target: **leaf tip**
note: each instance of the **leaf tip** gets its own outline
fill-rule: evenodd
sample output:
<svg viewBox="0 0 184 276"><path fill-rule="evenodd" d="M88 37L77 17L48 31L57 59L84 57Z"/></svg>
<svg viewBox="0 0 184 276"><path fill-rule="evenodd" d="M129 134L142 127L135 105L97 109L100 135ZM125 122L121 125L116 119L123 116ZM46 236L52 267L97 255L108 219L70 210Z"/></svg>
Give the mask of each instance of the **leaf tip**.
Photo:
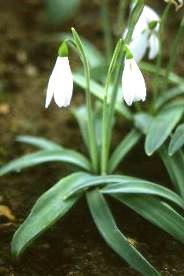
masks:
<svg viewBox="0 0 184 276"><path fill-rule="evenodd" d="M149 148L146 143L145 146L145 152L147 156L151 156L154 152L154 150Z"/></svg>
<svg viewBox="0 0 184 276"><path fill-rule="evenodd" d="M168 151L168 155L171 157L172 157L174 153L172 151Z"/></svg>

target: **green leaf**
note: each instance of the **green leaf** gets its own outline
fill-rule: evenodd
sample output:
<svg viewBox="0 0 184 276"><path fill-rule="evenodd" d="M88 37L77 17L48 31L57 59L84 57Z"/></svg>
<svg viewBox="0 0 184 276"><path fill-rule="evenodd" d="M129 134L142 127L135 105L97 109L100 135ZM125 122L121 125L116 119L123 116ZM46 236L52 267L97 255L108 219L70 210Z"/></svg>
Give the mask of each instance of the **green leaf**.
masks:
<svg viewBox="0 0 184 276"><path fill-rule="evenodd" d="M104 65L105 61L103 56L99 50L88 40L83 37L80 36L80 38L82 42L83 47L89 62L91 68L96 68L96 67ZM56 40L66 39L73 40L73 37L71 33L61 33L57 35L54 37L58 39Z"/></svg>
<svg viewBox="0 0 184 276"><path fill-rule="evenodd" d="M53 23L62 23L69 19L69 18L73 17L79 6L80 2L80 0L72 0L68 1L64 0L45 0L47 11L49 18Z"/></svg>
<svg viewBox="0 0 184 276"><path fill-rule="evenodd" d="M104 87L95 81L93 80L91 80L90 83L90 92L97 98L102 101L103 101L104 97ZM132 119L132 115L128 108L121 102L121 105L118 101L116 104L116 110L119 114L123 115L126 119L130 120ZM75 84L76 84L81 88L84 90L86 86L86 81L84 76L80 73L76 73L73 75ZM110 91L110 88L109 89Z"/></svg>
<svg viewBox="0 0 184 276"><path fill-rule="evenodd" d="M88 174L87 176L82 179L84 180L80 182L79 186L72 187L70 190L70 193L66 195L66 199L67 198L74 195L72 194L79 193L85 191L90 188L107 184L112 183L121 182L123 183L133 178L128 176L114 175L108 175L104 176L92 175Z"/></svg>
<svg viewBox="0 0 184 276"><path fill-rule="evenodd" d="M166 91L160 95L156 101L155 106L156 109L158 109L163 105L169 101L174 99L179 96L184 95L184 85L178 85L178 86L171 89L167 91Z"/></svg>
<svg viewBox="0 0 184 276"><path fill-rule="evenodd" d="M141 15L144 8L144 0L138 0L140 1L136 1L135 4L132 9L131 12L130 16L129 16L127 32L125 39L125 44L130 44L132 37L134 29Z"/></svg>
<svg viewBox="0 0 184 276"><path fill-rule="evenodd" d="M98 186L106 185L110 183L110 187L109 185L103 189L102 188L102 192L107 193L128 193L133 194L137 193L138 194L153 195L162 197L163 199L168 201L168 200L174 203L178 206L184 209L184 202L181 197L172 191L158 184L157 184L147 181L140 179L122 175L113 175L101 176L85 175L81 181L78 186L74 186L70 188L69 194L66 194L66 198L67 198L74 195L74 194L83 192L90 188Z"/></svg>
<svg viewBox="0 0 184 276"><path fill-rule="evenodd" d="M48 150L59 150L63 149L62 146L61 146L56 143L44 138L41 137L22 135L17 137L16 141L23 143L29 144L33 146L35 146L41 149Z"/></svg>
<svg viewBox="0 0 184 276"><path fill-rule="evenodd" d="M34 240L43 232L50 227L57 221L66 214L77 201L80 197L77 195L64 201L65 193L69 190L71 185L77 185L77 183L81 181L81 173L75 173L64 178L57 183L50 189L39 198L32 209L31 213L24 222L19 228L16 232L13 238L11 247L12 249L12 253L14 257L18 257L30 244Z"/></svg>
<svg viewBox="0 0 184 276"><path fill-rule="evenodd" d="M91 78L96 81L100 83L105 83L106 78L108 70L108 69L107 65L103 64L104 65L99 65L93 68L92 67L91 74Z"/></svg>
<svg viewBox="0 0 184 276"><path fill-rule="evenodd" d="M166 74L166 70L165 70L161 68L158 73L157 70L157 66L153 64L145 62L141 62L140 67L143 71L147 72L152 74L159 73L160 76L165 78ZM172 74L169 74L168 78L169 82L179 84L184 85L184 82L182 77L180 77L174 73L170 73Z"/></svg>
<svg viewBox="0 0 184 276"><path fill-rule="evenodd" d="M184 124L182 124L177 127L175 132L172 137L169 145L169 155L173 156L172 155L174 154L180 149L184 146Z"/></svg>
<svg viewBox="0 0 184 276"><path fill-rule="evenodd" d="M183 171L184 165L184 156L182 152L180 151L179 151L172 156L169 156L168 154L167 147L163 145L159 151L160 156L170 176L171 180L175 187L177 192L184 198L184 175Z"/></svg>
<svg viewBox="0 0 184 276"><path fill-rule="evenodd" d="M153 119L154 118L147 113L141 112L142 113L137 113L134 117L134 121L135 127L139 129L143 134L147 134L149 127Z"/></svg>
<svg viewBox="0 0 184 276"><path fill-rule="evenodd" d="M75 117L80 128L80 131L84 142L88 150L89 150L90 146L89 145L88 133L87 120L87 110L86 106L81 106L81 107L73 109L72 112Z"/></svg>
<svg viewBox="0 0 184 276"><path fill-rule="evenodd" d="M158 227L162 229L181 242L184 243L184 217L183 217L178 213L169 205L156 198L149 196L137 196L132 195L128 196L120 195L113 195L114 199L115 198L132 209L147 220L149 221Z"/></svg>
<svg viewBox="0 0 184 276"><path fill-rule="evenodd" d="M123 139L115 149L110 158L108 166L109 166L109 172L111 173L116 169L119 164L131 149L137 144L141 137L141 133L135 129L133 129L128 135L123 138Z"/></svg>
<svg viewBox="0 0 184 276"><path fill-rule="evenodd" d="M99 50L88 40L85 38L80 36L85 52L88 58L89 63L92 70L92 72L97 69L98 66L99 68L98 70L105 67L104 66L105 61L103 56ZM49 37L47 33L43 35L38 39L42 42L46 42L51 43L51 42L56 43L66 40L73 41L73 37L71 33L67 33L61 32L63 33L58 32L60 33L49 34ZM81 72L81 68L77 70L77 71ZM103 69L104 72L101 72L100 73L104 74L105 70Z"/></svg>
<svg viewBox="0 0 184 276"><path fill-rule="evenodd" d="M184 100L183 98L179 98L174 100L173 100L162 107L162 112L167 112L168 110L169 109L180 108L184 110Z"/></svg>
<svg viewBox="0 0 184 276"><path fill-rule="evenodd" d="M44 150L29 154L22 157L14 160L5 165L0 168L0 176L1 176L10 172L15 171L19 172L21 170L25 168L35 166L43 163L50 162L62 162L72 164L86 170L90 170L91 166L88 160L81 154L75 151L66 149L62 149L64 150Z"/></svg>
<svg viewBox="0 0 184 276"><path fill-rule="evenodd" d="M169 189L157 184L147 181L139 180L133 179L135 180L131 180L121 183L116 183L110 184L104 187L104 188L100 190L103 194L130 194L151 195L162 197L163 199L168 200L174 203L184 209L184 203L183 199L174 192Z"/></svg>
<svg viewBox="0 0 184 276"><path fill-rule="evenodd" d="M87 193L87 197L88 205L92 215L94 221L100 233L108 245L132 267L143 275L147 276L156 275L160 275L155 269L138 251L120 231L116 224L116 223L107 203L103 196L96 190Z"/></svg>
<svg viewBox="0 0 184 276"><path fill-rule="evenodd" d="M169 109L165 112L159 113L153 120L148 130L148 132L145 143L145 150L147 154L147 155L151 155L158 149L159 149L169 136L174 128L181 118L181 117L183 113L183 109L184 108L180 107L179 108L175 108Z"/></svg>
<svg viewBox="0 0 184 276"><path fill-rule="evenodd" d="M82 137L85 144L88 150L89 150L89 143L88 134L87 115L87 110L86 106L82 106L73 110L73 113L77 121L80 128ZM96 105L94 115L94 124L95 128L96 140L98 148L102 147L101 146L101 137L102 125L101 103L98 103L99 106Z"/></svg>
<svg viewBox="0 0 184 276"><path fill-rule="evenodd" d="M105 61L103 56L99 50L88 40L80 36L80 37L82 41L85 52L88 58L89 63L92 69L93 68L97 68L95 67L99 66L103 65Z"/></svg>

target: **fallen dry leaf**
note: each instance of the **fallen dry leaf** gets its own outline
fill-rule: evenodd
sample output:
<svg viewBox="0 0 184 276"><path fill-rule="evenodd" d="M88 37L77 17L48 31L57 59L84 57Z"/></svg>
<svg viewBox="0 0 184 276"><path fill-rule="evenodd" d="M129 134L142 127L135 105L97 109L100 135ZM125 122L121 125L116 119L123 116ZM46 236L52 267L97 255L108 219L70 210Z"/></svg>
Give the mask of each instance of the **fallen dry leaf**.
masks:
<svg viewBox="0 0 184 276"><path fill-rule="evenodd" d="M15 224L11 222L7 222L9 223L4 223L0 224L0 231L11 231L9 230L14 229Z"/></svg>
<svg viewBox="0 0 184 276"><path fill-rule="evenodd" d="M16 219L9 207L8 207L4 205L0 205L0 218L2 216L6 217L9 221L14 222Z"/></svg>
<svg viewBox="0 0 184 276"><path fill-rule="evenodd" d="M128 240L130 244L136 247L138 244L138 242L134 239L128 237Z"/></svg>
<svg viewBox="0 0 184 276"><path fill-rule="evenodd" d="M5 115L9 113L10 112L10 108L9 104L3 103L4 104L0 104L0 114Z"/></svg>

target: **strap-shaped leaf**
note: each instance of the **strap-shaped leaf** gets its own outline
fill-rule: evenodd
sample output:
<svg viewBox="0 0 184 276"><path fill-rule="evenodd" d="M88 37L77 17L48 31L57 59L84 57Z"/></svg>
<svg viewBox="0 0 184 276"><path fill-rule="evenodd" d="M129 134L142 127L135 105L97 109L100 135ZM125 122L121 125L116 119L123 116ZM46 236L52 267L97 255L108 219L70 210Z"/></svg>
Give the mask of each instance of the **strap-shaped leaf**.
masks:
<svg viewBox="0 0 184 276"><path fill-rule="evenodd" d="M176 204L182 208L184 209L184 203L183 199L174 192L169 189L157 184L152 183L147 181L136 181L136 178L135 180L131 180L121 183L116 183L110 184L106 186L102 189L100 191L105 194L129 194L152 195L161 197L170 201Z"/></svg>
<svg viewBox="0 0 184 276"><path fill-rule="evenodd" d="M99 193L98 190L95 190L87 193L87 197L88 205L92 215L94 221L100 233L108 245L119 255L124 259L125 259L128 264L143 275L147 276L149 275L151 276L160 275L155 269L138 251L128 240L121 232L118 228L115 221L110 209L107 203L102 194Z"/></svg>
<svg viewBox="0 0 184 276"><path fill-rule="evenodd" d="M35 204L30 214L24 222L19 228L16 232L13 238L12 243L12 252L15 257L19 256L31 242L39 236L43 232L52 225L58 220L66 214L69 210L76 202L80 197L77 195L64 201L65 195L69 190L71 185L78 185L78 181L79 183L85 174L75 173L64 178L57 183L50 189L39 198Z"/></svg>
<svg viewBox="0 0 184 276"><path fill-rule="evenodd" d="M83 37L80 36L84 49L85 52L89 62L90 66L92 69L98 67L98 66L102 66L104 63L104 58L100 51L88 40ZM73 40L73 35L72 37L71 33L59 33L58 35L54 35L55 39L56 37L58 42L59 41L66 39Z"/></svg>
<svg viewBox="0 0 184 276"><path fill-rule="evenodd" d="M184 124L182 124L177 127L175 132L172 137L169 145L169 155L173 156L172 155L174 154L180 149L184 146Z"/></svg>
<svg viewBox="0 0 184 276"><path fill-rule="evenodd" d="M150 126L151 123L153 119L153 117L147 113L141 112L139 113L137 113L134 117L134 121L135 127L139 129L142 133L146 135Z"/></svg>
<svg viewBox="0 0 184 276"><path fill-rule="evenodd" d="M62 150L44 150L40 151L30 154L24 156L18 159L16 159L12 161L0 168L0 174L1 176L10 172L15 171L19 172L21 170L25 168L35 166L43 163L50 162L63 162L71 164L79 167L86 170L90 170L90 164L88 160L81 154L75 151L64 149Z"/></svg>
<svg viewBox="0 0 184 276"><path fill-rule="evenodd" d="M111 173L116 169L119 164L131 149L137 144L141 137L141 133L138 130L134 129L126 136L125 137L121 142L115 149L111 156L110 160L109 161L109 173Z"/></svg>
<svg viewBox="0 0 184 276"><path fill-rule="evenodd" d="M104 96L104 87L98 83L93 80L91 80L90 83L90 92L97 98L101 100L103 100ZM132 119L132 115L128 108L122 103L117 102L116 107L115 107L118 113L122 115L129 120ZM85 78L82 74L78 73L75 73L74 76L74 81L77 85L83 89L85 89L85 87L86 83Z"/></svg>
<svg viewBox="0 0 184 276"><path fill-rule="evenodd" d="M174 99L179 96L184 95L184 85L178 85L178 86L171 89L167 91L166 91L160 95L156 101L155 106L156 109L158 109L163 105L169 101L173 99Z"/></svg>
<svg viewBox="0 0 184 276"><path fill-rule="evenodd" d="M157 115L153 120L148 131L145 143L145 150L147 154L148 155L152 155L156 150L160 148L160 146L164 143L171 133L174 128L181 118L181 117L183 113L183 107L177 107L179 108L174 108L168 109L168 110Z"/></svg>
<svg viewBox="0 0 184 276"><path fill-rule="evenodd" d="M73 110L73 113L77 121L80 128L83 140L86 145L86 146L89 151L89 145L88 132L88 128L87 123L88 125L87 118L87 110L86 106L82 106ZM102 121L101 106L100 107L98 111L97 107L94 114L94 121L96 138L97 146L98 147L100 148L101 144Z"/></svg>
<svg viewBox="0 0 184 276"><path fill-rule="evenodd" d="M167 170L172 182L175 186L177 192L184 198L184 154L180 151L179 151L172 156L169 156L168 154L167 147L163 145L159 151L160 156Z"/></svg>
<svg viewBox="0 0 184 276"><path fill-rule="evenodd" d="M178 193L184 198L184 184L183 186L184 180L184 176L183 172L184 164L184 158L182 152L179 151L179 152L175 154L171 157L168 156L168 152L166 147L167 146L163 145L162 146L159 150L159 154L164 163L167 170L170 176L172 181L175 186ZM135 116L135 125L145 134L147 134L149 127L149 123L150 125L153 119L154 118L144 113L140 113Z"/></svg>
<svg viewBox="0 0 184 276"><path fill-rule="evenodd" d="M169 205L156 198L149 196L141 196L129 195L131 196L117 195L117 194L112 196L124 204L125 204L146 219L155 225L162 229L181 242L184 243L184 217L183 217L178 213Z"/></svg>
<svg viewBox="0 0 184 276"><path fill-rule="evenodd" d="M85 191L90 188L107 184L112 183L116 183L121 181L123 183L133 178L129 177L130 176L111 175L103 176L97 176L88 174L88 177L83 178L83 181L80 182L79 186L77 186L71 187L70 191L69 192L66 196L66 198L73 196L73 194L78 193L82 193L80 192Z"/></svg>
<svg viewBox="0 0 184 276"><path fill-rule="evenodd" d="M166 75L166 70L162 69L159 70L159 72L157 72L158 70L156 65L146 62L141 62L140 67L143 71L153 74L152 73L156 74L154 73L159 73L160 76L165 77ZM169 74L168 78L169 82L177 84L183 84L183 78L179 76L172 72L172 73Z"/></svg>
<svg viewBox="0 0 184 276"><path fill-rule="evenodd" d="M165 105L164 106L162 109L162 111L167 112L168 108L169 109L179 108L184 109L184 98L180 98L173 100Z"/></svg>
<svg viewBox="0 0 184 276"><path fill-rule="evenodd" d="M177 195L177 194L170 190L160 185L147 181L140 179L127 176L115 175L99 176L87 175L86 174L81 181L78 186L74 186L70 188L69 193L70 194L66 194L66 198L70 197L71 196L76 193L80 193L92 187L101 186L106 184L110 184L110 186L109 185L101 191L108 191L108 186L112 192L113 190L113 186L114 184L114 189L121 186L121 194L122 192L126 193L135 194L135 193L140 194L152 195L159 196L174 203L182 208L184 208L184 203L180 196ZM117 189L117 194L120 190ZM123 186L125 187L123 190Z"/></svg>
<svg viewBox="0 0 184 276"><path fill-rule="evenodd" d="M59 150L63 149L63 147L54 142L44 138L40 137L32 136L22 135L17 137L16 141L23 143L29 144L33 146L35 146L41 149L48 150Z"/></svg>
<svg viewBox="0 0 184 276"><path fill-rule="evenodd" d="M74 115L80 128L81 134L84 142L88 150L89 150L89 142L88 135L87 118L87 110L86 106L82 106L78 108L75 108L73 111L73 113Z"/></svg>

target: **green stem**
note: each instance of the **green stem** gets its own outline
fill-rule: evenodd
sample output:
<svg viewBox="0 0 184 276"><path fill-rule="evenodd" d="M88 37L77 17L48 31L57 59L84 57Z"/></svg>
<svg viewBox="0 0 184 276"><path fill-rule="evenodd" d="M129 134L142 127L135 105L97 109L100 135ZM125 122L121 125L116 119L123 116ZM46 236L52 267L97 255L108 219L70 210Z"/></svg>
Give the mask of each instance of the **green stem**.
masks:
<svg viewBox="0 0 184 276"><path fill-rule="evenodd" d="M109 124L108 119L108 114L109 96L109 87L111 80L112 74L116 65L117 59L122 48L123 42L123 41L124 40L120 39L117 44L108 70L105 86L105 94L103 104L103 108L102 131L102 143L101 162L101 174L106 174L107 165L108 155L108 138L107 136Z"/></svg>
<svg viewBox="0 0 184 276"><path fill-rule="evenodd" d="M123 29L125 22L125 13L126 15L125 11L126 13L127 0L120 0L119 3L118 10L118 14L116 27L117 31L116 32L118 36L120 35L121 37L123 30Z"/></svg>
<svg viewBox="0 0 184 276"><path fill-rule="evenodd" d="M113 43L112 34L112 29L110 21L109 10L109 0L102 0L101 17L102 26L104 34L104 41L105 45L106 53L107 64L109 64L112 56Z"/></svg>
<svg viewBox="0 0 184 276"><path fill-rule="evenodd" d="M82 43L78 34L75 30L76 29L72 28L72 32L76 46L78 50L84 67L84 71L86 80L86 98L88 117L88 135L90 147L90 155L93 167L93 171L96 173L98 170L98 161L97 146L96 139L94 122L94 118L92 108L92 102L90 90L90 70L88 61L84 51Z"/></svg>
<svg viewBox="0 0 184 276"><path fill-rule="evenodd" d="M179 43L182 37L183 37L184 29L184 16L183 19L181 21L180 25L178 29L170 51L169 60L169 62L167 66L165 80L165 89L169 88L168 87L169 77L175 62L176 58L177 58L178 50Z"/></svg>
<svg viewBox="0 0 184 276"><path fill-rule="evenodd" d="M117 65L117 66L115 74L115 78L114 85L110 102L110 104L108 104L108 96L104 104L104 108L105 110L103 114L105 116L104 121L104 126L103 124L104 129L103 136L103 150L101 164L101 171L104 175L105 174L107 169L107 163L109 155L111 141L112 133L113 120L118 90L119 85L119 81L124 67L123 60L124 62L125 53L122 49L119 53L118 61L116 61ZM131 15L128 26L128 32L125 39L125 43L128 44L130 43L134 28L141 14L144 7L144 2L143 0L139 0L132 12ZM108 78L107 77L107 82L109 82ZM106 93L108 93L108 90L106 90ZM121 45L121 50L122 48L122 43Z"/></svg>
<svg viewBox="0 0 184 276"><path fill-rule="evenodd" d="M159 89L159 72L161 68L162 64L163 52L163 41L164 31L166 20L168 16L171 5L171 2L169 2L165 8L162 16L160 21L159 34L159 53L157 57L156 66L156 72L154 81L153 96L153 106L155 102L156 101Z"/></svg>

